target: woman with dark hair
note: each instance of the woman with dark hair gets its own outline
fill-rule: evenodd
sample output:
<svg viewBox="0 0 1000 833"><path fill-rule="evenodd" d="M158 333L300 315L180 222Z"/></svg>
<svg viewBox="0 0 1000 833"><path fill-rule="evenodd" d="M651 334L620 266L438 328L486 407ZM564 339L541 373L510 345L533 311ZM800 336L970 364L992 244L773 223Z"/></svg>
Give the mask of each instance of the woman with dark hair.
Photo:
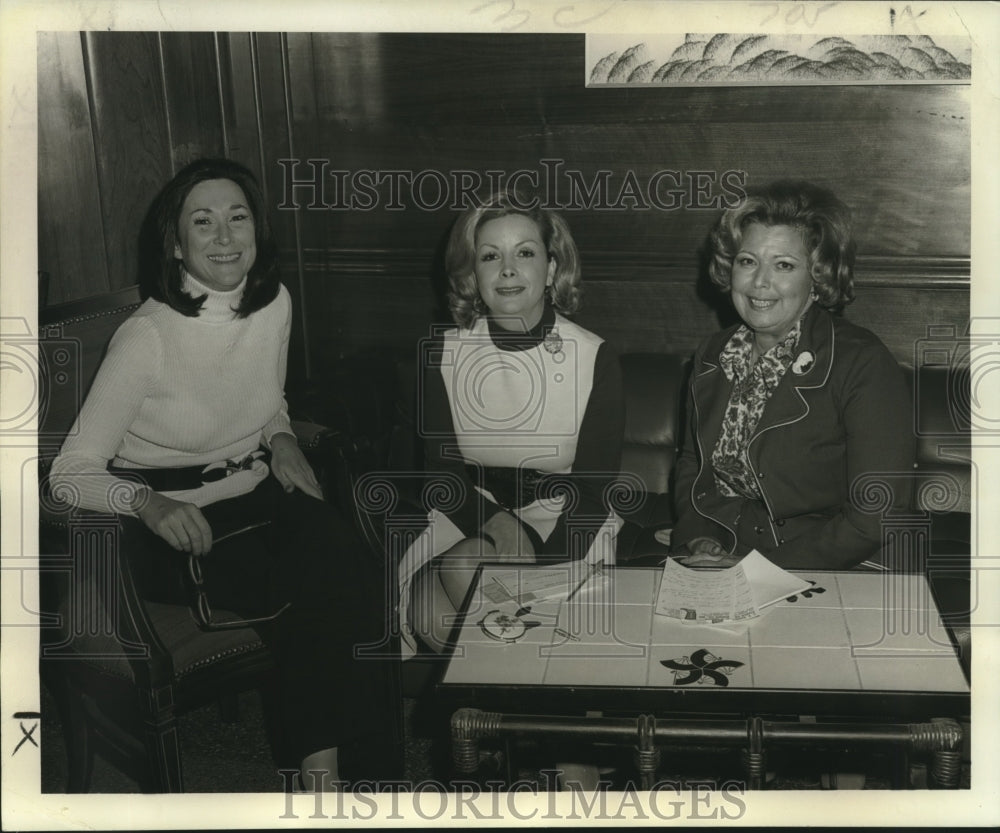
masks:
<svg viewBox="0 0 1000 833"><path fill-rule="evenodd" d="M672 554L689 565L730 566L754 548L783 568L849 568L878 555L882 545L881 515L865 509L865 489L876 485L891 490L893 509L906 509L910 494L906 479L914 458L910 400L903 372L886 347L871 333L835 315L854 299L853 272L855 247L848 208L829 191L804 182L778 182L751 192L741 206L724 212L712 234L711 279L721 289L727 291L743 323L708 338L696 351L692 368L686 442L676 468L677 523L671 534Z"/></svg>
<svg viewBox="0 0 1000 833"><path fill-rule="evenodd" d="M430 525L406 553L400 567L400 617L406 646L415 650L415 633L435 652L445 648L452 620L482 559L528 563L578 561L613 563L615 538L622 522L610 508L609 490L619 471L624 417L619 358L606 342L564 317L577 311L580 300L580 261L568 225L558 214L539 208L526 208L511 195L501 195L462 214L453 228L446 251L450 308L458 328L449 330L423 354L425 375L421 403L427 471L448 479L455 487L456 501L430 513Z"/></svg>
<svg viewBox="0 0 1000 833"><path fill-rule="evenodd" d="M277 660L276 759L284 767L327 771L334 781L339 777L338 748L361 741L363 732L384 716L378 664L353 661L355 644L375 641L382 634L381 593L351 529L324 500L317 479L293 436L283 393L292 310L289 294L278 279L277 258L259 188L249 170L230 160L197 160L179 172L157 197L151 210L156 266L150 298L117 330L76 422L51 470L53 493L82 508L118 515L122 546L143 595L152 601L185 602L177 552L197 557L212 604L247 617L270 619L256 626L272 647ZM219 539L255 526L260 528L216 547Z"/></svg>
<svg viewBox="0 0 1000 833"><path fill-rule="evenodd" d="M228 159L201 159L181 170L159 196L152 206L143 230L145 244L142 248L143 264L141 279L148 295L189 316L198 315L204 299L185 290L185 261L177 257L185 202L192 189L212 180L232 182L242 193L252 222L254 253L252 262L245 274L246 284L238 300L237 313L241 318L266 306L277 297L280 288L278 250L272 235L269 218L260 188L253 174L243 166ZM164 252L173 252L172 256L164 258ZM203 219L198 225L206 227Z"/></svg>

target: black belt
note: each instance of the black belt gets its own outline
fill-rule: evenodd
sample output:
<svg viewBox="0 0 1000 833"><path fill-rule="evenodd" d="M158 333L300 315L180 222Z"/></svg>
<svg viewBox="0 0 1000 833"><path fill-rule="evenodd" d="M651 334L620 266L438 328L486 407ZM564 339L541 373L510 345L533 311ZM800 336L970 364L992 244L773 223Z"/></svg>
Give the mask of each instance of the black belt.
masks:
<svg viewBox="0 0 1000 833"><path fill-rule="evenodd" d="M261 450L250 454L238 461L227 460L221 465L215 463L188 467L166 468L130 468L120 467L109 464L107 469L110 474L125 477L131 480L138 479L155 492L168 492L194 489L211 482L215 482L240 471L249 470L258 458L268 464L270 457L268 452Z"/></svg>

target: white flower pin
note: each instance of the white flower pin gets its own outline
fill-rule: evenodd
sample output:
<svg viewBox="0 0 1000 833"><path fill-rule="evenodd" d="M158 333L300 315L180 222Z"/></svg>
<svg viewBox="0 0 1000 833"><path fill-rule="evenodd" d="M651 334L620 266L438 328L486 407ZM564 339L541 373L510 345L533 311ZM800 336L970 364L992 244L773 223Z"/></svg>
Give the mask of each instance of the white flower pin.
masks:
<svg viewBox="0 0 1000 833"><path fill-rule="evenodd" d="M815 360L814 355L809 351L804 351L797 356L792 365L793 374L800 375L807 373L812 366Z"/></svg>

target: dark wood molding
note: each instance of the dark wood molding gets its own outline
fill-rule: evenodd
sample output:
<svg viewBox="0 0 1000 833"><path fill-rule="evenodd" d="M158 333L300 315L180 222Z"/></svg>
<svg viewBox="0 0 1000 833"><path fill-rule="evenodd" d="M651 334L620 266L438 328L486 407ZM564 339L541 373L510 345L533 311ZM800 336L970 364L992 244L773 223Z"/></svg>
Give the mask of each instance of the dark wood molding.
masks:
<svg viewBox="0 0 1000 833"><path fill-rule="evenodd" d="M858 257L855 272L857 286L914 289L950 289L967 292L970 287L971 264L969 257L947 256L934 257L880 256ZM380 276L411 280L428 277L435 268L435 256L431 251L412 249L329 249L307 248L302 251L303 268L307 275L318 273ZM654 281L665 283L689 284L698 277L699 265L695 257L686 262L621 251L584 252L580 253L584 264L585 280L598 281L639 282ZM293 252L285 252L286 263L291 267L298 264Z"/></svg>

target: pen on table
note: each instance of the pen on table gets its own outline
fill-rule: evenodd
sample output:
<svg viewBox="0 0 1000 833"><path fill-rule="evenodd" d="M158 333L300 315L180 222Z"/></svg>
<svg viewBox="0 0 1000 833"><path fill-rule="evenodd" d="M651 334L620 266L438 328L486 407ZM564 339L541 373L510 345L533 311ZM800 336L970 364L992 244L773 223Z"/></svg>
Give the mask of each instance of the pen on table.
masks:
<svg viewBox="0 0 1000 833"><path fill-rule="evenodd" d="M512 593L510 592L510 588L495 576L490 576L490 580L506 594L507 598L520 604L520 599ZM516 616L522 616L526 613L531 613L531 605L523 605L513 614Z"/></svg>
<svg viewBox="0 0 1000 833"><path fill-rule="evenodd" d="M566 602L570 601L589 580L594 575L599 572L600 572L602 564L598 562L591 565L590 568L580 581L567 597Z"/></svg>
<svg viewBox="0 0 1000 833"><path fill-rule="evenodd" d="M515 598L513 593L509 589L505 583L495 576L490 579L498 585L505 594L510 598Z"/></svg>

